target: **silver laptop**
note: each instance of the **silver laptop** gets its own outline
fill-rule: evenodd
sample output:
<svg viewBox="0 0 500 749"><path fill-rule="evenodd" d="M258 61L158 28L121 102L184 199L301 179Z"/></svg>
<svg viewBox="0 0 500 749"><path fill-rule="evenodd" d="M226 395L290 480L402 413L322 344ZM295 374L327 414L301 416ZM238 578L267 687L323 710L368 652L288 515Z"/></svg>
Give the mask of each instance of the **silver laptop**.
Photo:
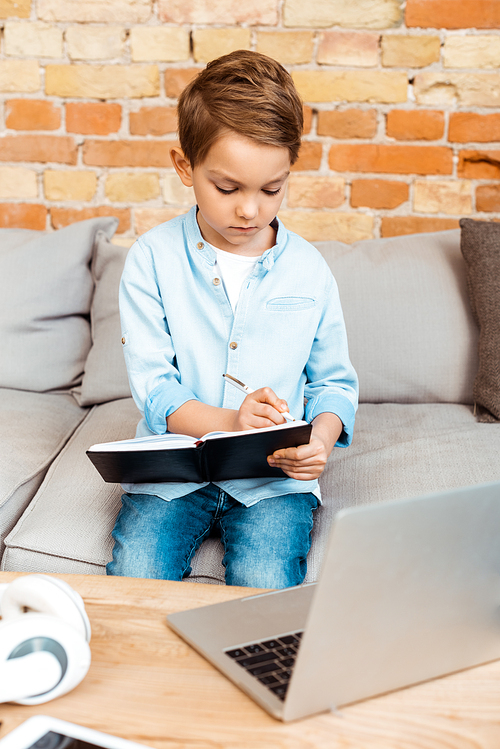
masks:
<svg viewBox="0 0 500 749"><path fill-rule="evenodd" d="M500 654L500 482L411 499L342 510L334 518L319 583L252 596L172 614L167 621L176 632L273 716L287 722L499 658Z"/></svg>

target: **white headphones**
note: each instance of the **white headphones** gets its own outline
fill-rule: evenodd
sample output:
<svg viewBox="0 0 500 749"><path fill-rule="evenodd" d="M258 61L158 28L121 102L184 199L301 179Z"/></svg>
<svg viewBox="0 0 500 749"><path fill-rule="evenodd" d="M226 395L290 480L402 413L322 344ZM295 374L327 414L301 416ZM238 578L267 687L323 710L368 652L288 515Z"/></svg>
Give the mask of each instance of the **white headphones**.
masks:
<svg viewBox="0 0 500 749"><path fill-rule="evenodd" d="M87 673L90 665L91 655L89 645L91 629L81 596L63 581L46 575L31 575L18 578L11 583L0 585L0 698L0 702L15 702L25 705L39 704L60 696L77 686Z"/></svg>

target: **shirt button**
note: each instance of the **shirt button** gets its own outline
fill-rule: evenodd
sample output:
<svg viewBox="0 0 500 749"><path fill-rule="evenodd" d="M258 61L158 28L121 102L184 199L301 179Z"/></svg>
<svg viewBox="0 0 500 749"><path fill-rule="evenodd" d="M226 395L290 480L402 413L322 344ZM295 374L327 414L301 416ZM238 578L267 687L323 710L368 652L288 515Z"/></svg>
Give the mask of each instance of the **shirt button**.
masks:
<svg viewBox="0 0 500 749"><path fill-rule="evenodd" d="M213 280L213 284L216 286L218 286L221 282L220 278L216 277Z"/></svg>
<svg viewBox="0 0 500 749"><path fill-rule="evenodd" d="M126 341L125 337L122 337L121 342L123 344L125 344Z"/></svg>
<svg viewBox="0 0 500 749"><path fill-rule="evenodd" d="M230 349L235 350L238 346L238 344L234 341L229 344Z"/></svg>
<svg viewBox="0 0 500 749"><path fill-rule="evenodd" d="M197 248L199 249L203 249L204 247L204 243L202 242L198 242L197 244Z"/></svg>

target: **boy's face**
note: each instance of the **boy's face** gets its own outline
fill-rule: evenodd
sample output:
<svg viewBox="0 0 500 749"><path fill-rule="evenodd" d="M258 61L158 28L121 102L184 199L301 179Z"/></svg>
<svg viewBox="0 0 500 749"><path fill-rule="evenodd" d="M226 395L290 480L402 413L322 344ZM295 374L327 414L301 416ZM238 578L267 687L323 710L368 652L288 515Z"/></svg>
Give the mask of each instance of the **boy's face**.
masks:
<svg viewBox="0 0 500 749"><path fill-rule="evenodd" d="M174 149L172 156L175 168L184 184L193 186L199 210L198 221L202 235L211 244L220 249L242 255L257 256L275 244L275 232L269 225L276 215L283 199L286 183L290 169L290 156L287 148L262 144L233 132L226 132L212 146L203 162L192 169L179 149Z"/></svg>

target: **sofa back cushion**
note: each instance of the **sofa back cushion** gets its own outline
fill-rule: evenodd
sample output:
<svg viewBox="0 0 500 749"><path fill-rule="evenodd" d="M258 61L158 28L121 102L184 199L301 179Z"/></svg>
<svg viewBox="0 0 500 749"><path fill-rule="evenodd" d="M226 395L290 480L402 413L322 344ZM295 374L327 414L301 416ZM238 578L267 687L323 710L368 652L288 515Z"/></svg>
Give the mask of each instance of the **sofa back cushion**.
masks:
<svg viewBox="0 0 500 749"><path fill-rule="evenodd" d="M119 285L127 252L126 248L112 244L103 232L99 232L97 238L91 263L91 272L94 285L94 293L90 312L91 328L91 347L86 361L81 385L72 391L80 406L89 406L131 396L122 348L118 300Z"/></svg>
<svg viewBox="0 0 500 749"><path fill-rule="evenodd" d="M327 260L338 282L348 333L351 358L360 378L360 401L365 402L435 402L472 403L473 382L477 369L478 329L471 312L467 291L465 265L460 249L460 230L360 241L350 246L336 241L315 243ZM110 243L104 233L98 233L91 261L91 274L95 289L90 310L91 324L91 348L85 363L82 383L72 391L80 405L86 406L131 396L122 350L118 303L118 287L128 249Z"/></svg>
<svg viewBox="0 0 500 749"><path fill-rule="evenodd" d="M68 389L75 385L81 378L91 341L90 336L89 315L93 286L89 265L97 231L101 230L111 237L117 227L117 220L111 216L79 222L55 232L44 232L15 229L0 229L0 296L2 307L0 318L0 341L2 352L0 359L0 387L40 392Z"/></svg>
<svg viewBox="0 0 500 749"><path fill-rule="evenodd" d="M487 423L500 422L500 223L481 221L470 219L461 219L461 248L467 271L468 290L473 314L479 326L478 369L474 384L473 395L478 420Z"/></svg>
<svg viewBox="0 0 500 749"><path fill-rule="evenodd" d="M471 312L467 294L465 266L460 250L460 230L360 241L350 246L335 241L315 243L327 260L338 283L347 329L351 359L360 378L360 402L424 403L431 402L472 403L473 382L477 369L478 329Z"/></svg>

